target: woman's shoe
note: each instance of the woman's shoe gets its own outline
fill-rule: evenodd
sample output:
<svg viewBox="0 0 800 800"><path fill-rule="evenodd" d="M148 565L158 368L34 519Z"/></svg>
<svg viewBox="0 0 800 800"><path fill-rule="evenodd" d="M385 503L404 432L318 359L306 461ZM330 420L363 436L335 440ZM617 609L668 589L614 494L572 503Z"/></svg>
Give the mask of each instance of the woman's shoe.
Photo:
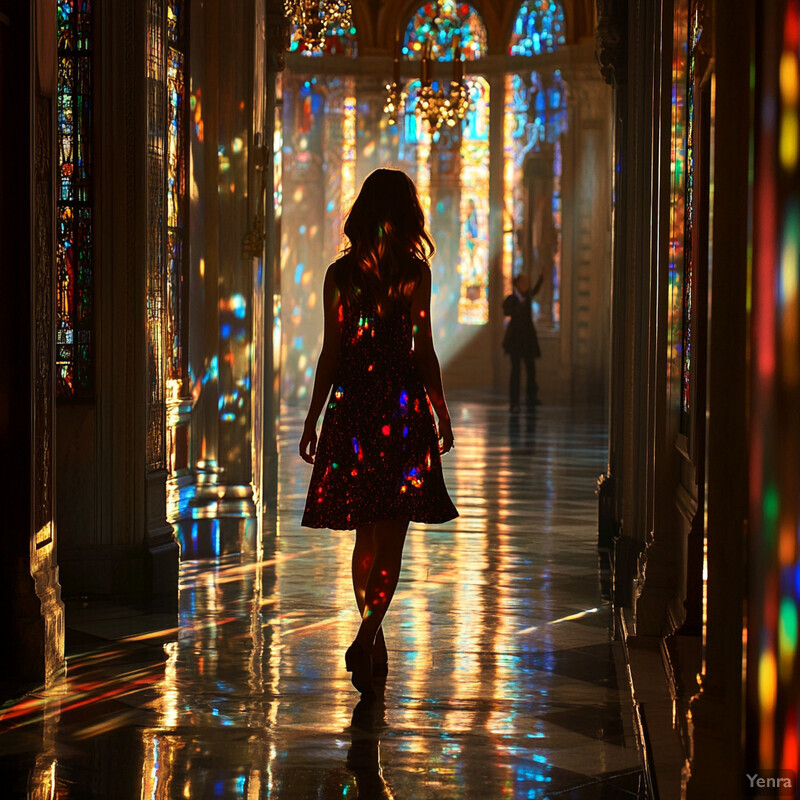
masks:
<svg viewBox="0 0 800 800"><path fill-rule="evenodd" d="M355 688L363 694L371 695L375 693L372 676L372 663L371 654L365 651L357 641L354 641L345 653L346 670L352 673L351 677L351 681Z"/></svg>

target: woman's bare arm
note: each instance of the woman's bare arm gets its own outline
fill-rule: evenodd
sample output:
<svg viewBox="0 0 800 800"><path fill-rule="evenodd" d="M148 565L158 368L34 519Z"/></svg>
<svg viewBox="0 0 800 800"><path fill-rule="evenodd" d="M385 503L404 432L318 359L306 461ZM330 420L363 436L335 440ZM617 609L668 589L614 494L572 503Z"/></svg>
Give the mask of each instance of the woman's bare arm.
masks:
<svg viewBox="0 0 800 800"><path fill-rule="evenodd" d="M444 395L440 366L433 344L430 315L431 277L429 268L421 267L421 278L412 294L411 303L411 316L414 341L414 355L426 390L436 413L439 425L439 438L443 440L439 450L444 454L454 446L449 413Z"/></svg>
<svg viewBox="0 0 800 800"><path fill-rule="evenodd" d="M316 368L311 400L298 450L302 458L309 463L313 463L317 444L316 425L330 391L335 376L339 358L340 346L340 323L339 316L341 301L333 276L333 268L329 267L326 274L323 288L324 322L323 344Z"/></svg>

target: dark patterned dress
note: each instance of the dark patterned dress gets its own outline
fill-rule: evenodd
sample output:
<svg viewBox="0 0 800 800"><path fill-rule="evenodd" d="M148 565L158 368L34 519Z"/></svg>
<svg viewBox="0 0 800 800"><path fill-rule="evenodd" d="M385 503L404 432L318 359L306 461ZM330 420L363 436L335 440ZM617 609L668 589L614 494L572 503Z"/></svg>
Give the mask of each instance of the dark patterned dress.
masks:
<svg viewBox="0 0 800 800"><path fill-rule="evenodd" d="M307 527L346 530L389 518L440 524L459 515L444 485L436 430L430 405L412 350L412 329L409 311L403 307L379 317L373 301L362 296L357 304L342 304L339 313L341 340L339 362L320 433L302 524Z"/></svg>

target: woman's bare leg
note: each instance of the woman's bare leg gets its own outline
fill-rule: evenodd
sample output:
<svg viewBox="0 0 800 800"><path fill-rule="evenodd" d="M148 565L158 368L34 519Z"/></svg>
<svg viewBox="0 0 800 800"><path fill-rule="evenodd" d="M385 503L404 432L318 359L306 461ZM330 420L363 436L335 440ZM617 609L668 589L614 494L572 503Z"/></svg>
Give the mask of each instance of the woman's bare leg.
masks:
<svg viewBox="0 0 800 800"><path fill-rule="evenodd" d="M364 589L362 613L362 622L355 640L366 652L371 652L384 618L395 592L402 564L402 553L409 521L392 519L377 522L374 526L374 555Z"/></svg>
<svg viewBox="0 0 800 800"><path fill-rule="evenodd" d="M355 596L359 611L363 615L365 591L368 577L374 560L375 552L374 532L375 524L357 528L352 560L352 577Z"/></svg>
<svg viewBox="0 0 800 800"><path fill-rule="evenodd" d="M365 597L368 578L375 558L375 524L357 528L352 560L352 576L354 592L360 616L364 617ZM386 648L382 627L379 627L374 639L373 662L382 665L387 663Z"/></svg>

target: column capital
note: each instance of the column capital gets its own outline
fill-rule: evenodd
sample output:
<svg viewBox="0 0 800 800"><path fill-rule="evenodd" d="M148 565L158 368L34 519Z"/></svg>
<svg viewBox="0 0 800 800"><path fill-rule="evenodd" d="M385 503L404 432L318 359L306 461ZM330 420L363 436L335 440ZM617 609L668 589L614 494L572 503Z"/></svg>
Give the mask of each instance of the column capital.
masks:
<svg viewBox="0 0 800 800"><path fill-rule="evenodd" d="M627 24L626 5L622 0L596 0L597 18L597 27L595 33L595 55L603 78L609 84L620 84L627 82L627 58L626 35Z"/></svg>
<svg viewBox="0 0 800 800"><path fill-rule="evenodd" d="M289 47L291 30L290 24L284 13L284 5L283 0L268 0L265 18L266 60L266 67L268 72L282 72L285 67L285 54Z"/></svg>

